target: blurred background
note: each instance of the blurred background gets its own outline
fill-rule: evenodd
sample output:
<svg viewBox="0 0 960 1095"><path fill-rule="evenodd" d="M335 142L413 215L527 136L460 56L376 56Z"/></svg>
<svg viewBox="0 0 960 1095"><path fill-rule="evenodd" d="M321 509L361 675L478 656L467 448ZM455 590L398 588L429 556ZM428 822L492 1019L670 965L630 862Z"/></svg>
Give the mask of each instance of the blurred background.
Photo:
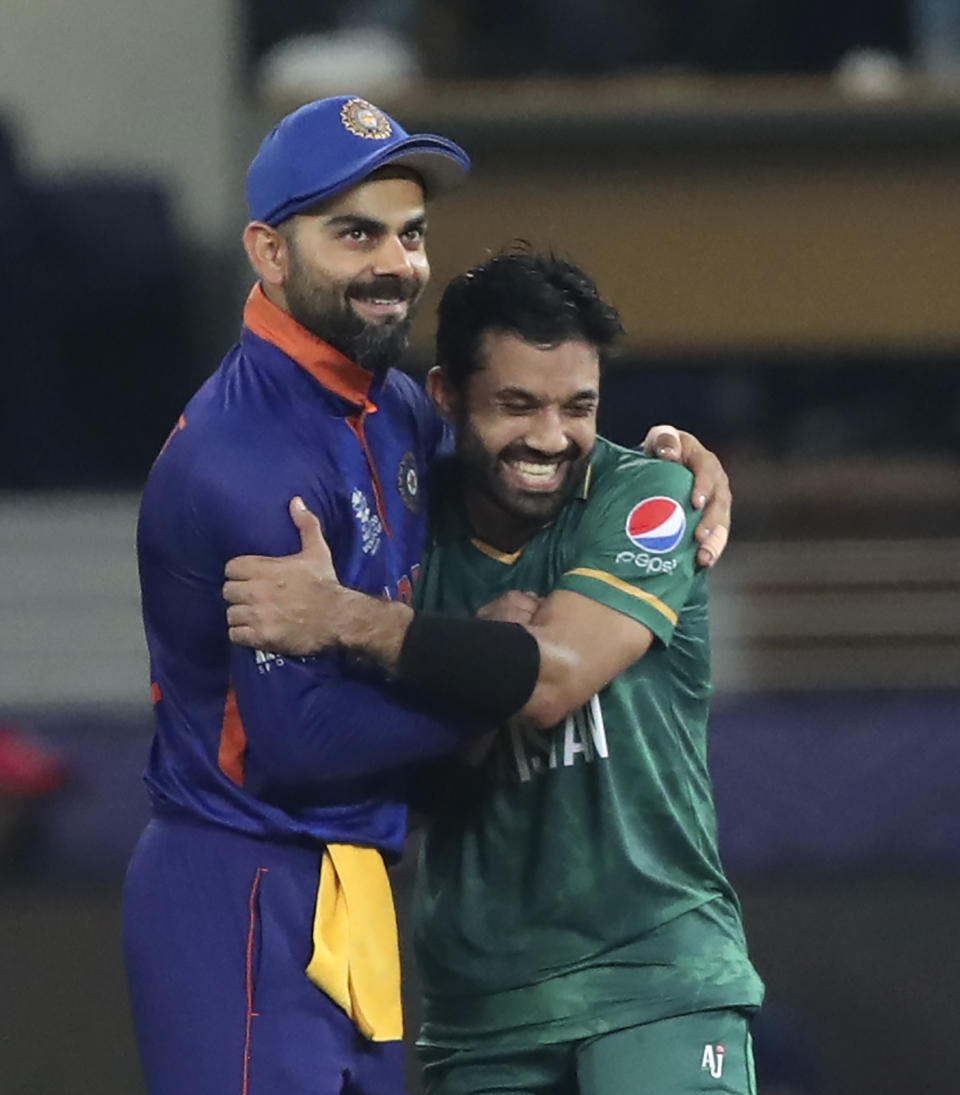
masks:
<svg viewBox="0 0 960 1095"><path fill-rule="evenodd" d="M630 337L604 380L602 431L628 445L662 419L690 428L721 455L735 484L734 542L712 579L717 693L711 748L725 860L743 898L749 937L770 1001L755 1030L762 1095L873 1095L956 1092L956 912L960 898L960 189L960 0L594 0L589 6L567 0L371 0L347 4L300 0L169 0L161 6L90 0L71 21L47 4L5 5L0 43L0 315L6 338L0 400L0 1068L3 1095L141 1092L120 961L119 894L126 859L147 813L140 777L151 728L133 544L138 488L182 405L235 339L250 278L241 250L243 173L262 136L283 113L312 98L345 91L369 97L411 129L436 131L460 141L475 159L472 181L430 213L434 287L422 311L407 366L416 374L428 367L436 290L449 276L517 237L557 249L586 266L623 313ZM395 874L401 913L410 887L409 864ZM408 960L410 1025L416 1022L416 974Z"/></svg>

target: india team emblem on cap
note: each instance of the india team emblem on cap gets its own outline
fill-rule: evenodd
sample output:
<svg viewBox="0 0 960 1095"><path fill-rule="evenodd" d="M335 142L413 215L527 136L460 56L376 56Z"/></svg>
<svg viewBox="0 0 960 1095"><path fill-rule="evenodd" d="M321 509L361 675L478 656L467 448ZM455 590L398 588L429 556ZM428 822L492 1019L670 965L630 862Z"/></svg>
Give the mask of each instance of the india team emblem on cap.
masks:
<svg viewBox="0 0 960 1095"><path fill-rule="evenodd" d="M382 140L392 136L392 126L385 114L367 101L359 98L352 98L341 107L341 120L346 129L355 136L369 139Z"/></svg>
<svg viewBox="0 0 960 1095"><path fill-rule="evenodd" d="M646 499L634 506L627 517L625 531L632 544L646 551L657 554L672 551L681 542L686 526L686 516L682 506L671 497L655 496Z"/></svg>
<svg viewBox="0 0 960 1095"><path fill-rule="evenodd" d="M415 459L412 453L408 451L403 456L398 467L397 480L397 487L404 505L411 512L417 512L420 507L419 480Z"/></svg>

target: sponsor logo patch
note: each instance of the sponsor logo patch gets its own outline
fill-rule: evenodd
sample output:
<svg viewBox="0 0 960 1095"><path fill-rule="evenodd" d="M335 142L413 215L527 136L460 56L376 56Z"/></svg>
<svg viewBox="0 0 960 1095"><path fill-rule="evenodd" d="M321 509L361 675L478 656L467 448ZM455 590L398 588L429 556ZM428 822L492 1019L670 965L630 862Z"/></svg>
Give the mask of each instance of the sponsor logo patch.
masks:
<svg viewBox="0 0 960 1095"><path fill-rule="evenodd" d="M615 560L616 564L632 564L648 575L661 574L672 574L678 565L678 559L665 559L656 554L652 555L647 552L636 552L625 550L618 552Z"/></svg>
<svg viewBox="0 0 960 1095"><path fill-rule="evenodd" d="M670 497L655 496L643 500L633 507L627 518L625 529L627 537L636 546L647 552L660 554L672 551L680 542L685 532L686 518L682 505Z"/></svg>
<svg viewBox="0 0 960 1095"><path fill-rule="evenodd" d="M712 1078L717 1079L722 1078L724 1062L725 1046L721 1044L706 1044L704 1048L701 1063L701 1070L709 1072Z"/></svg>

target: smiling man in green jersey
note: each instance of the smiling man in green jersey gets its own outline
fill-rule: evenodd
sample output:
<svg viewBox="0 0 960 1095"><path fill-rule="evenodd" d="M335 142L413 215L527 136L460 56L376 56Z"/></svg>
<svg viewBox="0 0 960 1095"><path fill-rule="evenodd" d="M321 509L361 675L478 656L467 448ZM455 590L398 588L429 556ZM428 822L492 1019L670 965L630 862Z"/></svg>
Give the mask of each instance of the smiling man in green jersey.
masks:
<svg viewBox="0 0 960 1095"><path fill-rule="evenodd" d="M484 755L443 780L447 794L424 839L415 904L415 941L426 1000L420 1044L430 1095L478 1095L482 1092L682 1095L754 1092L747 1016L762 1000L762 985L747 956L737 899L720 866L706 751L710 667L705 572L697 568L690 472L596 438L600 357L620 333L619 319L581 269L552 257L513 252L492 259L450 283L439 306L438 367L427 380L433 400L457 429L457 454L433 484L432 532L418 589L418 612L366 598L337 584L317 526L305 511L293 509L306 549L286 625L266 628L251 604L265 598L228 582L234 638L303 652L335 644L369 655L432 700L509 716ZM498 662L485 651L492 642L508 655Z"/></svg>

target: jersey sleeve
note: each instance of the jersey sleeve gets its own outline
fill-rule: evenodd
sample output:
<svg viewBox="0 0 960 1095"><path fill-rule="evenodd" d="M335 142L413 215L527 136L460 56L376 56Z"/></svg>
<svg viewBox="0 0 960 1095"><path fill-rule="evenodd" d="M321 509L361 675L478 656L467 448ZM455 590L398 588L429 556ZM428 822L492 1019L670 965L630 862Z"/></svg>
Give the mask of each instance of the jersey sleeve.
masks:
<svg viewBox="0 0 960 1095"><path fill-rule="evenodd" d="M569 563L556 588L574 591L633 618L648 627L663 644L669 644L695 575L697 542L693 534L700 515L691 505L692 475L674 462L628 459L604 477L603 483L592 490Z"/></svg>
<svg viewBox="0 0 960 1095"><path fill-rule="evenodd" d="M234 698L237 729L244 745L250 789L315 784L364 776L454 751L475 726L414 705L401 690L374 671L335 653L291 659L229 643L226 633L226 605L220 593L226 559L245 553L283 555L299 551L299 537L287 511L287 498L299 493L325 526L336 563L335 513L331 502L304 469L263 470L236 452L193 474L183 496L189 515L190 534L203 561L197 573L215 615L229 665L229 689Z"/></svg>
<svg viewBox="0 0 960 1095"><path fill-rule="evenodd" d="M303 658L289 658L233 645L231 649L231 678L250 762L249 771L265 789L355 778L454 753L477 725L425 711L422 703L414 704L401 689L362 666L351 666L348 659L336 653Z"/></svg>

